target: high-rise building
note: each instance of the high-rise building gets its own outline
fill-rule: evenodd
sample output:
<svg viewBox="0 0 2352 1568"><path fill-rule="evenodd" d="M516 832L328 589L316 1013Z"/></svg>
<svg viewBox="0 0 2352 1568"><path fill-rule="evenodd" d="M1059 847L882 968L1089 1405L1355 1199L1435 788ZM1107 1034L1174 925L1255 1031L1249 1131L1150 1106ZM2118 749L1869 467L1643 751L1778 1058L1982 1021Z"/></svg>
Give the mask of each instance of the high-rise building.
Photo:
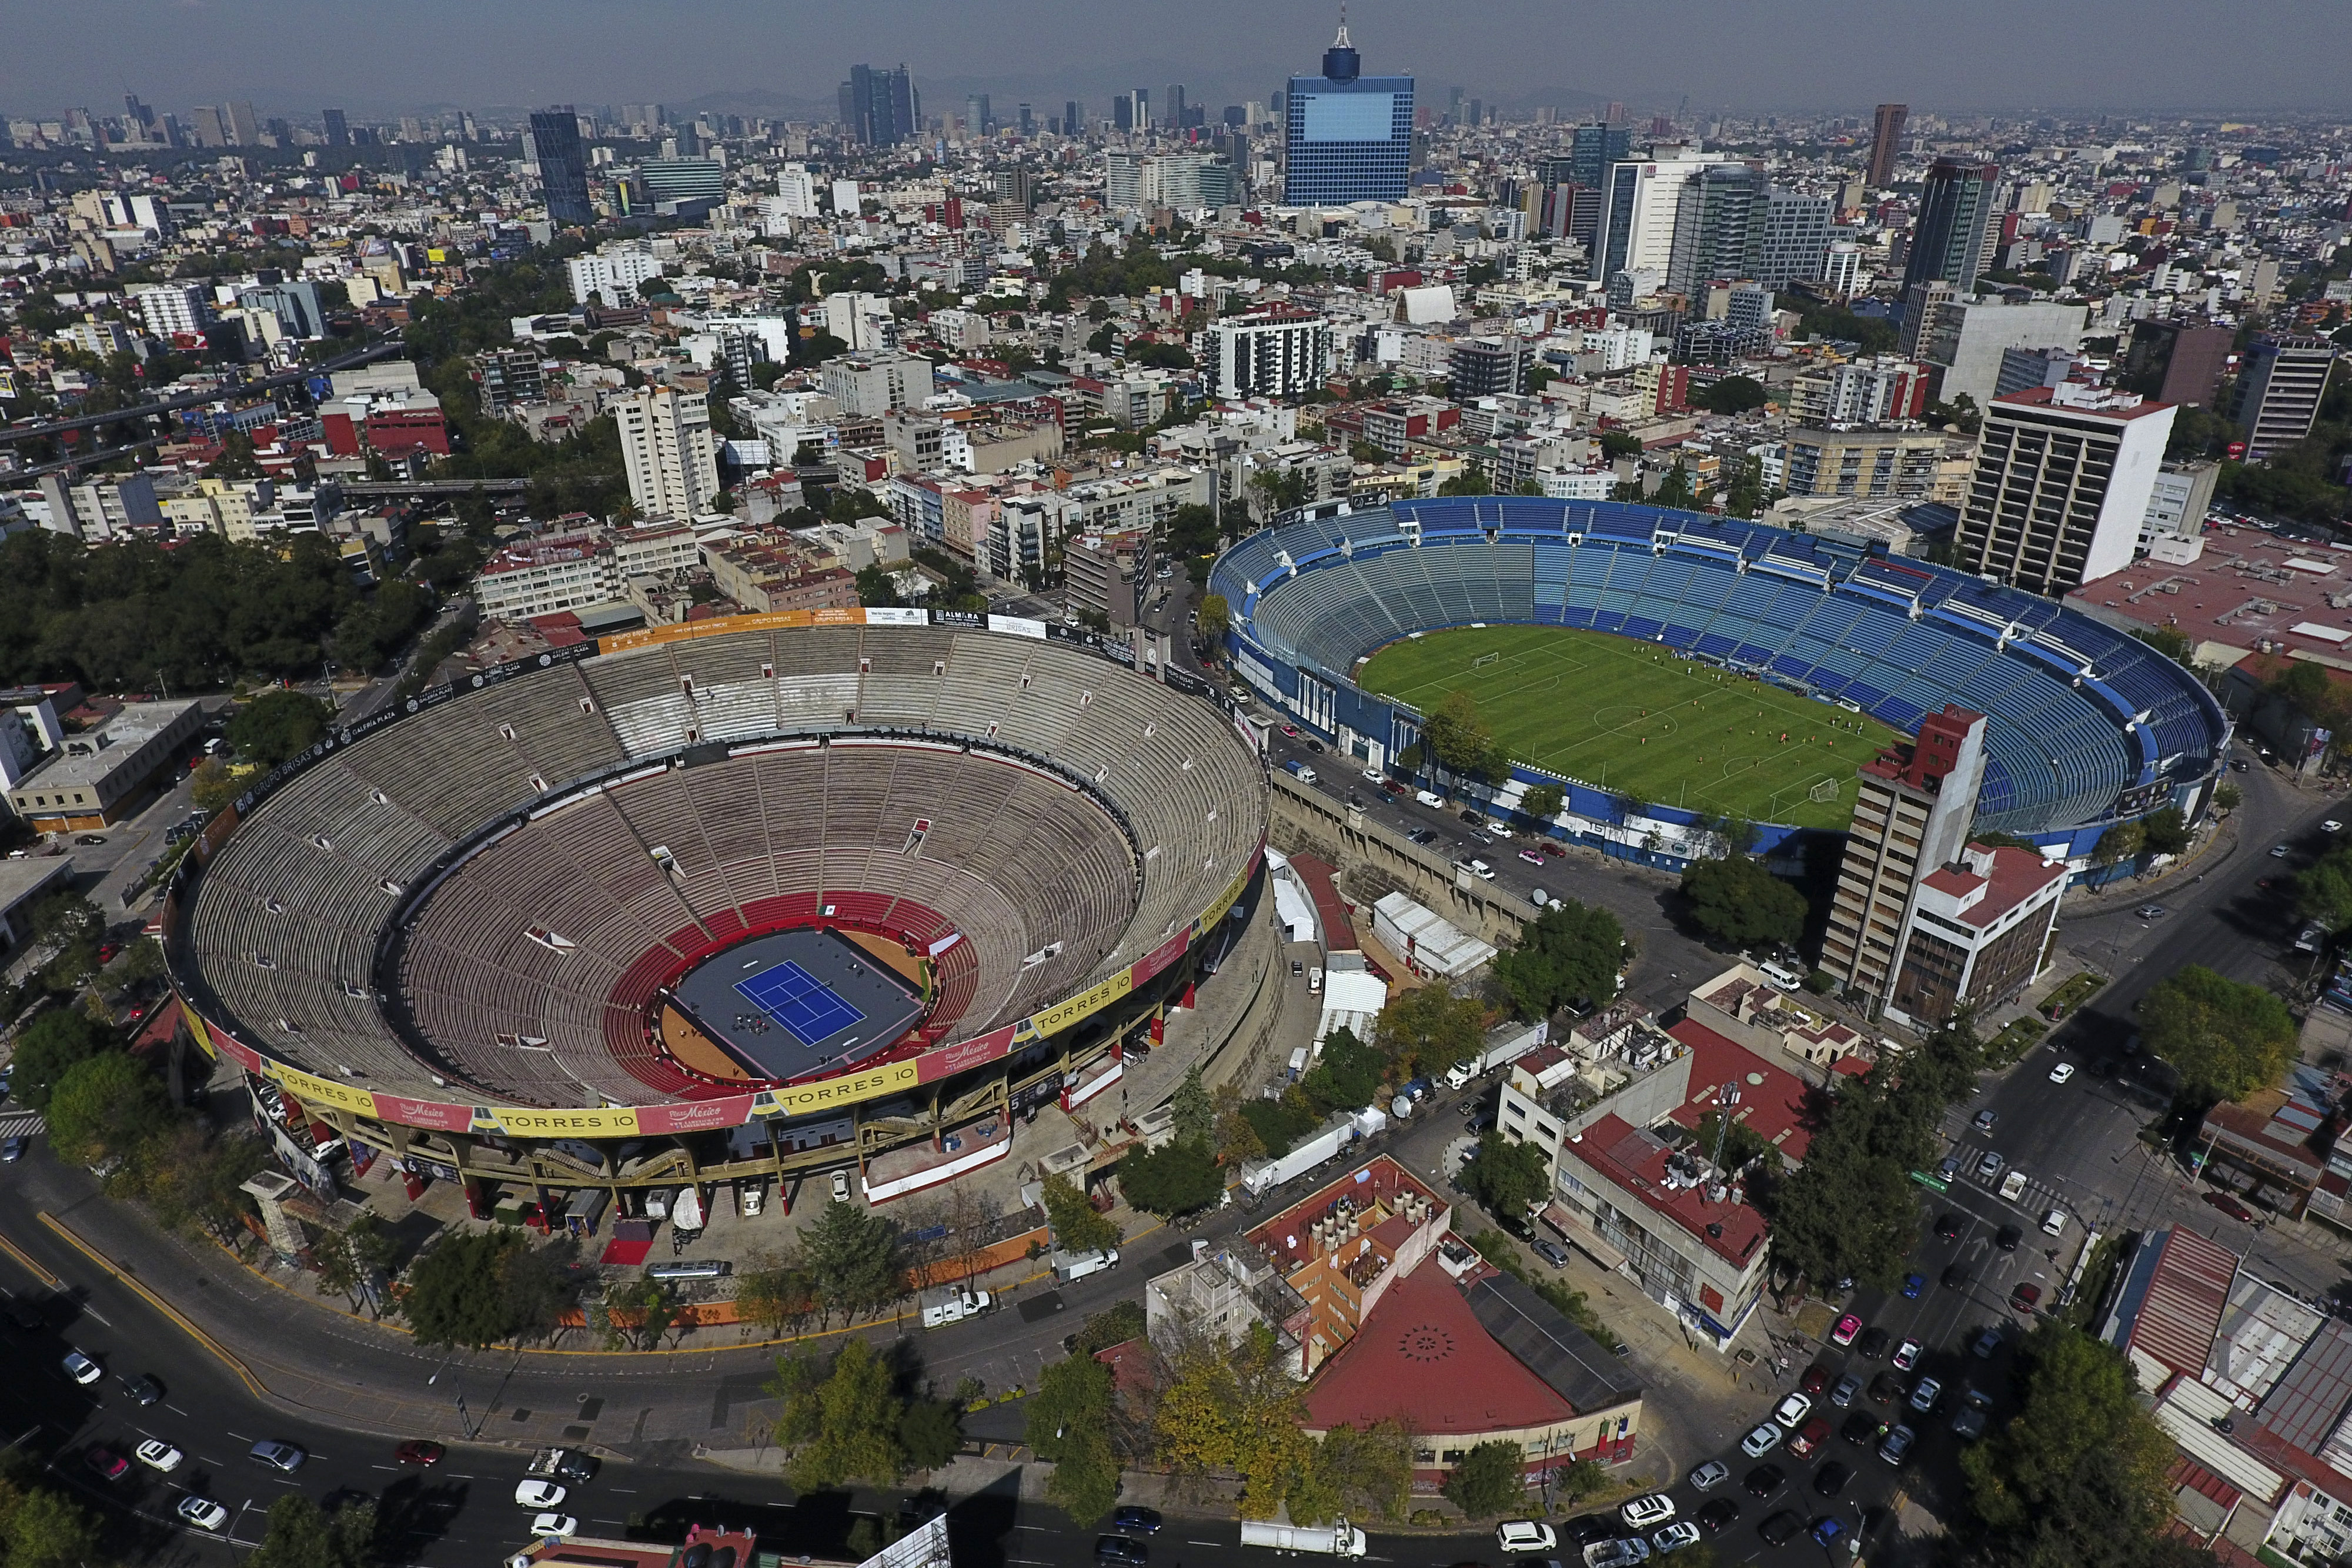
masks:
<svg viewBox="0 0 2352 1568"><path fill-rule="evenodd" d="M971 94L967 96L965 113L965 130L968 136L978 138L991 134L994 129L989 94Z"/></svg>
<svg viewBox="0 0 2352 1568"><path fill-rule="evenodd" d="M1210 329L1213 340L1213 395L1229 399L1304 396L1321 389L1331 370L1332 326L1327 319L1292 307L1279 305L1218 320Z"/></svg>
<svg viewBox="0 0 2352 1568"><path fill-rule="evenodd" d="M784 214L797 219L814 219L821 214L817 197L818 181L803 162L793 162L782 164L778 174L778 193Z"/></svg>
<svg viewBox="0 0 2352 1568"><path fill-rule="evenodd" d="M238 100L224 105L223 117L234 145L255 146L260 144L261 135L260 125L253 106L249 101Z"/></svg>
<svg viewBox="0 0 2352 1568"><path fill-rule="evenodd" d="M345 112L342 109L331 108L322 111L326 144L331 147L348 147L351 143Z"/></svg>
<svg viewBox="0 0 2352 1568"><path fill-rule="evenodd" d="M1064 135L1073 137L1083 136L1086 128L1082 107L1079 100L1066 100L1061 130Z"/></svg>
<svg viewBox="0 0 2352 1568"><path fill-rule="evenodd" d="M1821 966L1839 985L1881 1001L1890 990L1921 880L1958 855L1966 842L1983 781L1986 716L1948 705L1939 713L1925 716L1913 745L1894 747L1858 770L1859 790L1824 936Z"/></svg>
<svg viewBox="0 0 2352 1568"><path fill-rule="evenodd" d="M539 170L551 223L560 226L593 225L596 215L590 203L584 153L581 143L576 110L567 104L530 113L528 128L530 156Z"/></svg>
<svg viewBox="0 0 2352 1568"><path fill-rule="evenodd" d="M906 67L879 69L865 65L853 66L849 79L839 88L841 119L852 140L866 146L887 146L905 141L919 132L919 99Z"/></svg>
<svg viewBox="0 0 2352 1568"><path fill-rule="evenodd" d="M1752 277L1761 267L1769 187L1762 171L1744 162L1722 162L1706 164L1683 185L1675 207L1673 239L1666 269L1665 289L1688 297L1711 280Z"/></svg>
<svg viewBox="0 0 2352 1568"><path fill-rule="evenodd" d="M1937 279L1948 281L1960 295L1972 292L1983 257L1998 188L1998 168L1993 163L1940 158L1931 166L1926 180L1906 262L1905 287Z"/></svg>
<svg viewBox="0 0 2352 1568"><path fill-rule="evenodd" d="M2072 382L2054 387L2036 387L1995 398L1986 406L1979 455L1956 532L1953 565L2032 591L2056 596L2130 565L2177 411L2172 406Z"/></svg>
<svg viewBox="0 0 2352 1568"><path fill-rule="evenodd" d="M2248 457L2260 460L2309 435L2337 349L2330 340L2314 336L2258 337L2249 347L2238 383L2235 418L2245 435Z"/></svg>
<svg viewBox="0 0 2352 1568"><path fill-rule="evenodd" d="M724 166L711 158L678 157L647 161L639 166L638 178L648 200L656 203L701 201L724 202L726 191Z"/></svg>
<svg viewBox="0 0 2352 1568"><path fill-rule="evenodd" d="M1152 110L1149 89L1139 87L1131 92L1131 128L1138 132L1147 131L1153 127Z"/></svg>
<svg viewBox="0 0 2352 1568"><path fill-rule="evenodd" d="M1817 280L1826 276L1833 202L1832 197L1774 188L1768 193L1764 214L1762 244L1751 273L1757 282L1778 290L1798 279Z"/></svg>
<svg viewBox="0 0 2352 1568"><path fill-rule="evenodd" d="M203 148L220 148L230 144L228 131L219 109L213 105L198 104L194 107L192 131L197 146Z"/></svg>
<svg viewBox="0 0 2352 1568"><path fill-rule="evenodd" d="M1288 78L1285 99L1285 203L1293 205L1339 205L1359 201L1398 201L1406 195L1412 149L1415 79L1408 76L1363 77L1360 58L1343 24L1332 47L1324 53L1321 76Z"/></svg>
<svg viewBox="0 0 2352 1568"><path fill-rule="evenodd" d="M1592 276L1604 281L1620 270L1655 268L1663 278L1671 274L1685 190L1690 182L1727 162L1723 156L1675 148L1649 160L1621 162L1612 166L1602 197L1593 253Z"/></svg>
<svg viewBox="0 0 2352 1568"><path fill-rule="evenodd" d="M1181 84L1168 84L1163 89L1160 108L1160 122L1162 127L1172 131L1181 130L1186 126L1187 104L1185 88Z"/></svg>
<svg viewBox="0 0 2352 1568"><path fill-rule="evenodd" d="M1907 105L1884 102L1876 107L1870 160L1865 178L1868 186L1885 189L1892 184L1895 160L1899 152L1907 114Z"/></svg>
<svg viewBox="0 0 2352 1568"><path fill-rule="evenodd" d="M2163 319L2149 318L2134 322L2126 360L2125 386L2168 403L2206 406L2211 404L2235 344L2233 329L2190 319Z"/></svg>
<svg viewBox="0 0 2352 1568"><path fill-rule="evenodd" d="M1600 193L1607 187L1612 167L1630 157L1632 132L1627 125L1605 120L1580 126L1573 131L1568 161L1567 180L1583 191L1596 193L1588 213L1576 213L1570 233L1591 246L1601 219Z"/></svg>
<svg viewBox="0 0 2352 1568"><path fill-rule="evenodd" d="M1524 393L1532 354L1528 341L1516 335L1473 337L1457 340L1453 347L1449 376L1449 393L1456 402L1470 402L1481 398Z"/></svg>
<svg viewBox="0 0 2352 1568"><path fill-rule="evenodd" d="M667 387L644 387L610 405L615 416L632 500L642 517L687 519L705 511L719 491L715 451L706 397Z"/></svg>
<svg viewBox="0 0 2352 1568"><path fill-rule="evenodd" d="M1034 117L1032 104L1024 101L1018 104L1016 113L1016 127L1021 136L1027 137L1034 134Z"/></svg>

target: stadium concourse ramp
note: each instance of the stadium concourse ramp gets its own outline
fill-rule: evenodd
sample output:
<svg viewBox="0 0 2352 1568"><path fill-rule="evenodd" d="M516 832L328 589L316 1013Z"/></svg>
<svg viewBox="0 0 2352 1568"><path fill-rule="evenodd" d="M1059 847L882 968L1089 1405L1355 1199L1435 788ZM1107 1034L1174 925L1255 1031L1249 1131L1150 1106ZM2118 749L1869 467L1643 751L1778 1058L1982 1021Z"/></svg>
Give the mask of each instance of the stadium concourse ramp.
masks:
<svg viewBox="0 0 2352 1568"><path fill-rule="evenodd" d="M1382 767L1418 738L1422 716L1408 706L1358 687L1350 673L1379 647L1416 633L1472 625L1558 625L1625 636L1866 714L1906 735L1948 703L1988 715L1987 767L1978 822L2082 862L2110 824L2177 806L2192 821L2208 805L2231 725L2215 699L2191 674L2149 647L2060 603L1856 543L1644 505L1457 497L1353 512L1339 503L1304 509L1234 544L1213 566L1210 585L1230 606L1229 650L1236 671L1255 694L1346 754ZM1721 847L1694 813L1619 797L1591 783L1517 766L1508 786L1472 791L1507 810L1536 783L1563 784L1570 803L1554 828L1612 853L1675 870ZM1797 834L1794 828L1759 824L1767 851Z"/></svg>

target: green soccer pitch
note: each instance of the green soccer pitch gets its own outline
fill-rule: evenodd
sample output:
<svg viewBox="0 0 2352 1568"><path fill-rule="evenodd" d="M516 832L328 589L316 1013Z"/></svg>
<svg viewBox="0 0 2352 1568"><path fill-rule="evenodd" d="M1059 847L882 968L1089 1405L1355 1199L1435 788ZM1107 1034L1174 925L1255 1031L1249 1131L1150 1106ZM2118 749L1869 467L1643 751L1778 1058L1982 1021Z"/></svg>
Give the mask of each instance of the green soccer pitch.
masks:
<svg viewBox="0 0 2352 1568"><path fill-rule="evenodd" d="M1587 630L1533 625L1443 631L1390 643L1358 671L1358 685L1429 713L1449 691L1466 692L1513 759L1640 800L1746 821L1818 828L1844 828L1857 796L1856 768L1898 737L1874 719L1675 654L1661 646Z"/></svg>

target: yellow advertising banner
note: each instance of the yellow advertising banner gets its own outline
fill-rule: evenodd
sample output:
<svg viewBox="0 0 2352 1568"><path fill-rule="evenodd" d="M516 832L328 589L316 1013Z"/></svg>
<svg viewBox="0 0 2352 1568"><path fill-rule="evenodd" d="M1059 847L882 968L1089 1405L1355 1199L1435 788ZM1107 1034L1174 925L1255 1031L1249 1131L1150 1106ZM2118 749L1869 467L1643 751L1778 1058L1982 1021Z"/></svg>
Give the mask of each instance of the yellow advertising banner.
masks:
<svg viewBox="0 0 2352 1568"><path fill-rule="evenodd" d="M373 1092L310 1074L274 1061L266 1061L265 1072L307 1105L331 1107L371 1117L377 1113Z"/></svg>
<svg viewBox="0 0 2352 1568"><path fill-rule="evenodd" d="M638 1111L630 1107L591 1109L541 1110L511 1107L489 1107L487 1113L500 1131L515 1136L541 1138L625 1136L638 1132Z"/></svg>
<svg viewBox="0 0 2352 1568"><path fill-rule="evenodd" d="M919 1084L919 1071L916 1060L891 1062L836 1079L762 1091L758 1098L763 1108L772 1105L772 1113L792 1116L840 1107L852 1103L913 1090Z"/></svg>
<svg viewBox="0 0 2352 1568"><path fill-rule="evenodd" d="M774 612L719 618L701 622L659 626L600 637L598 650L604 654L710 636L763 630L801 629L820 625L864 625L863 610L849 608L807 612Z"/></svg>
<svg viewBox="0 0 2352 1568"><path fill-rule="evenodd" d="M1130 967L1079 995L1028 1018L1020 1027L1029 1036L1043 1038L1051 1036L1104 1009L1129 994L1132 988L1132 970Z"/></svg>

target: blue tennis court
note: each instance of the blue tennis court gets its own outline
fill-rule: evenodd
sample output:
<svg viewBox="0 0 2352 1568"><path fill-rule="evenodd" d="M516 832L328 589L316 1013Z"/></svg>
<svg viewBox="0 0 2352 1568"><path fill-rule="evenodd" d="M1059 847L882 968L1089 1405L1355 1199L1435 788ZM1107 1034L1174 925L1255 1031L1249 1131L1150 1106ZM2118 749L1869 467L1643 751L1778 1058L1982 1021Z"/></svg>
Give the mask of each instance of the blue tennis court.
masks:
<svg viewBox="0 0 2352 1568"><path fill-rule="evenodd" d="M866 1016L795 962L785 960L751 978L735 982L734 989L804 1045L812 1045L864 1021Z"/></svg>

